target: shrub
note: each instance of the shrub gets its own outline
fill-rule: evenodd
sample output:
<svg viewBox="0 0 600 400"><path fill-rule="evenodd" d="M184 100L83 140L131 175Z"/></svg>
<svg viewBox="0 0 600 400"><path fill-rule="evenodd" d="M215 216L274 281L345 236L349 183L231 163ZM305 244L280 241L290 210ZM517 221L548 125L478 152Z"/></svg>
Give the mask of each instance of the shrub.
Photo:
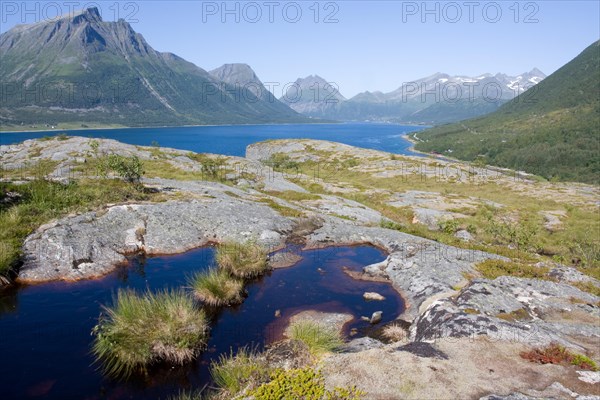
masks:
<svg viewBox="0 0 600 400"><path fill-rule="evenodd" d="M578 366L583 369L598 371L599 369L596 363L588 357L584 355L573 353L568 350L564 347L557 344L552 344L544 348L535 349L528 352L521 352L519 356L532 362L544 364L559 364L564 362Z"/></svg>
<svg viewBox="0 0 600 400"><path fill-rule="evenodd" d="M269 159L265 161L265 164L272 167L275 170L281 170L298 169L299 163L291 160L290 156L284 153L274 153Z"/></svg>
<svg viewBox="0 0 600 400"><path fill-rule="evenodd" d="M290 325L289 330L289 334L290 338L304 342L312 355L317 356L324 353L333 351L340 347L343 343L340 333L334 328L328 327L310 320L297 320Z"/></svg>
<svg viewBox="0 0 600 400"><path fill-rule="evenodd" d="M234 357L233 352L228 355L221 355L218 361L211 362L210 373L215 383L222 389L233 395L249 387L255 387L268 381L271 373L271 370L265 360L253 350L246 348L240 348Z"/></svg>
<svg viewBox="0 0 600 400"><path fill-rule="evenodd" d="M381 219L380 222L380 227L382 228L401 231L405 228L402 225L394 221L386 219Z"/></svg>
<svg viewBox="0 0 600 400"><path fill-rule="evenodd" d="M460 227L460 222L454 219L453 219L442 221L438 224L440 229L441 230L445 233L451 235L458 231Z"/></svg>
<svg viewBox="0 0 600 400"><path fill-rule="evenodd" d="M220 267L234 276L240 278L253 278L264 274L267 269L267 254L265 249L261 246L253 242L240 243L229 242L218 245L216 256L217 263Z"/></svg>
<svg viewBox="0 0 600 400"><path fill-rule="evenodd" d="M100 161L99 167L101 175L105 177L111 171L119 175L124 181L131 183L139 183L144 172L142 161L137 156L127 157L115 154L111 154Z"/></svg>
<svg viewBox="0 0 600 400"><path fill-rule="evenodd" d="M278 370L273 373L271 381L253 390L250 394L256 400L269 400L273 399L284 400L295 400L299 399L310 400L358 400L362 398L364 394L363 392L354 387L348 389L336 387L331 391L326 389L322 373L311 368L307 367L302 369Z"/></svg>
<svg viewBox="0 0 600 400"><path fill-rule="evenodd" d="M535 242L538 232L538 228L534 223L529 221L517 222L507 218L496 218L493 213L488 213L486 216L486 222L485 231L493 237L498 243L517 246L520 249L526 250L530 247L535 246Z"/></svg>
<svg viewBox="0 0 600 400"><path fill-rule="evenodd" d="M514 276L524 278L546 279L549 271L547 267L540 267L519 263L495 259L489 259L479 263L474 268L481 273L485 279L494 279L500 276Z"/></svg>
<svg viewBox="0 0 600 400"><path fill-rule="evenodd" d="M196 298L211 306L219 306L235 304L242 302L243 281L235 278L231 277L227 271L220 269L208 269L210 270L199 272L190 279L190 284Z"/></svg>
<svg viewBox="0 0 600 400"><path fill-rule="evenodd" d="M142 296L128 290L119 290L112 308L104 307L105 315L101 315L99 322L93 329L94 341L92 350L97 360L102 363L103 370L109 376L126 378L135 372L145 372L150 364L157 362L165 362L173 364L182 364L193 359L201 347L205 345L208 331L208 325L204 312L195 308L193 300L180 291L166 291L155 293L149 292Z"/></svg>

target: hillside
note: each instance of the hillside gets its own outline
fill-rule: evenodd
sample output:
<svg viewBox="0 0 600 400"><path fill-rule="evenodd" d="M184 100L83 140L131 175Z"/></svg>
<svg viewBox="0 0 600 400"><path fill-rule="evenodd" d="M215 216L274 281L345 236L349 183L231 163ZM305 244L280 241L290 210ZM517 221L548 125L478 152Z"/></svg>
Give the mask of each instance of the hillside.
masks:
<svg viewBox="0 0 600 400"><path fill-rule="evenodd" d="M252 96L238 96L233 87L193 64L173 54L157 52L126 21L104 22L96 8L90 8L77 14L29 25L20 25L0 35L0 75L5 88L1 101L0 122L3 128L23 125L71 123L135 126L239 123L302 122L309 120L279 102L275 103Z"/></svg>
<svg viewBox="0 0 600 400"><path fill-rule="evenodd" d="M582 53L537 85L504 105L495 112L483 117L443 126L418 133L416 149L423 151L433 151L470 161L477 160L494 165L527 171L549 179L554 179L598 183L600 174L600 149L599 140L600 118L600 41L586 48Z"/></svg>

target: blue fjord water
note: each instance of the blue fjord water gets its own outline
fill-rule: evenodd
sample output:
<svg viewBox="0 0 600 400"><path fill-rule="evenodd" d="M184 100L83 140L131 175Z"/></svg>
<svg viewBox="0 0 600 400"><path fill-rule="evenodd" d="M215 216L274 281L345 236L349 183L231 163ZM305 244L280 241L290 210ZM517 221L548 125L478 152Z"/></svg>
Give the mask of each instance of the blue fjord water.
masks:
<svg viewBox="0 0 600 400"><path fill-rule="evenodd" d="M301 138L334 141L354 146L384 151L397 154L420 155L410 151L411 144L401 136L425 128L420 126L409 126L390 124L362 123L341 123L339 124L309 124L210 126L117 129L95 130L79 130L67 131L67 135L113 139L129 144L150 146L155 141L161 146L203 153L211 153L235 156L244 156L246 145L269 139L280 139ZM57 135L64 132L58 130L46 132L0 132L0 144L5 145L18 143L28 139Z"/></svg>

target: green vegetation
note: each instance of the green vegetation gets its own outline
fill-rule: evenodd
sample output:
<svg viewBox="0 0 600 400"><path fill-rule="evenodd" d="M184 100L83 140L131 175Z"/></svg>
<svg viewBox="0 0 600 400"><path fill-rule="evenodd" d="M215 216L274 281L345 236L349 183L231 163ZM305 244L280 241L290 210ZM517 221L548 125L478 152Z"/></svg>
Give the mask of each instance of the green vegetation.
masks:
<svg viewBox="0 0 600 400"><path fill-rule="evenodd" d="M557 364L566 363L577 366L582 369L597 371L599 370L597 363L595 362L585 355L574 353L564 347L557 344L552 344L544 348L539 348L526 352L521 352L519 356L532 362L544 364Z"/></svg>
<svg viewBox="0 0 600 400"><path fill-rule="evenodd" d="M326 389L322 373L311 368L307 367L302 369L278 370L272 375L272 380L268 383L262 385L249 393L252 396L257 400L270 400L274 399L283 400L295 400L299 399L312 400L358 400L363 398L364 393L355 387L347 389L337 387L330 391Z"/></svg>
<svg viewBox="0 0 600 400"><path fill-rule="evenodd" d="M484 278L490 279L494 279L500 276L514 276L522 278L541 279L548 279L548 268L544 267L539 267L520 263L494 259L489 259L478 263L475 267L476 270L481 273Z"/></svg>
<svg viewBox="0 0 600 400"><path fill-rule="evenodd" d="M285 217L299 218L305 216L304 212L285 206L281 205L274 200L270 198L263 198L258 201L267 205L271 208L276 211L281 215Z"/></svg>
<svg viewBox="0 0 600 400"><path fill-rule="evenodd" d="M321 199L321 196L311 193L306 193L288 190L289 191L277 192L265 192L268 194L279 198L286 201L296 201L300 202L304 201L317 200Z"/></svg>
<svg viewBox="0 0 600 400"><path fill-rule="evenodd" d="M210 306L221 306L241 303L243 300L242 293L244 284L242 280L231 277L227 271L222 269L208 269L210 270L200 272L196 274L191 278L189 283L193 291L195 297Z"/></svg>
<svg viewBox="0 0 600 400"><path fill-rule="evenodd" d="M590 281L585 282L581 281L577 282L570 282L571 285L576 287L585 292L587 292L599 297L600 297L600 289L597 285Z"/></svg>
<svg viewBox="0 0 600 400"><path fill-rule="evenodd" d="M126 378L135 372L145 372L150 365L157 362L165 362L179 365L192 360L200 348L205 345L208 332L208 325L204 312L196 308L192 299L181 291L168 291L139 295L129 290L119 290L112 308L104 307L105 315L101 315L99 322L93 330L94 337L93 352L98 362L102 364L103 371L109 376Z"/></svg>
<svg viewBox="0 0 600 400"><path fill-rule="evenodd" d="M222 390L227 392L230 397L239 393L243 390L256 387L261 384L269 381L272 370L264 358L255 351L247 348L241 348L234 356L232 351L229 355L221 355L218 361L212 362L210 370L211 375L214 381Z"/></svg>
<svg viewBox="0 0 600 400"><path fill-rule="evenodd" d="M137 156L127 157L115 154L111 154L104 158L100 159L99 166L100 174L105 178L107 177L109 172L113 172L117 174L128 183L139 184L142 176L144 174L143 163Z"/></svg>
<svg viewBox="0 0 600 400"><path fill-rule="evenodd" d="M597 72L600 64L600 42L595 42L574 59L537 85L504 105L495 112L480 118L442 126L418 133L419 142L415 145L417 150L447 154L460 159L470 161L478 160L485 163L529 172L551 179L596 183L600 183L600 145L597 134L600 123L600 76Z"/></svg>
<svg viewBox="0 0 600 400"><path fill-rule="evenodd" d="M340 347L343 343L341 336L335 328L331 328L309 320L297 320L290 325L289 330L289 335L291 339L302 341L306 344L311 354L318 356L325 353L333 351Z"/></svg>
<svg viewBox="0 0 600 400"><path fill-rule="evenodd" d="M93 210L106 204L129 201L160 200L160 195L147 193L119 180L89 179L83 179L65 185L44 180L37 180L19 185L4 183L0 183L0 198L4 198L9 192L19 196L17 201L10 203L0 203L0 259L0 275L6 276L18 263L21 252L22 243L26 237L41 225L69 213Z"/></svg>
<svg viewBox="0 0 600 400"><path fill-rule="evenodd" d="M225 180L225 176L228 171L226 167L227 165L226 158L221 156L213 157L204 154L194 153L190 153L188 156L189 158L202 164L202 172L204 179L202 180L208 180L221 181Z"/></svg>
<svg viewBox="0 0 600 400"><path fill-rule="evenodd" d="M230 274L235 277L247 279L248 278L254 278L264 274L268 268L267 263L267 252L263 247L254 242L250 241L245 243L239 243L229 242L221 244L217 247L216 259L218 266Z"/></svg>
<svg viewBox="0 0 600 400"><path fill-rule="evenodd" d="M291 160L288 154L282 153L274 153L269 159L264 162L266 165L270 166L275 170L280 171L284 171L297 169L299 163Z"/></svg>
<svg viewBox="0 0 600 400"><path fill-rule="evenodd" d="M531 317L527 311L523 307L508 313L500 313L496 315L496 317L510 322L516 321L529 320L531 319Z"/></svg>

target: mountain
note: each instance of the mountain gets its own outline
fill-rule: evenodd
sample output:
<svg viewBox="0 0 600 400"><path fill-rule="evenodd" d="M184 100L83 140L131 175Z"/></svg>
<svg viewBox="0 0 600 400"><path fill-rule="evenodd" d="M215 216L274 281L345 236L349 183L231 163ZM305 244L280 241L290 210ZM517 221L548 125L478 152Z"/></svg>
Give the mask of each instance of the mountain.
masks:
<svg viewBox="0 0 600 400"><path fill-rule="evenodd" d="M600 182L600 145L599 141L600 117L600 40L591 45L575 58L538 84L502 106L495 112L483 117L419 132L416 148L420 150L447 153L451 150L452 156L465 160L478 160L490 164L524 170L547 178L596 183Z"/></svg>
<svg viewBox="0 0 600 400"><path fill-rule="evenodd" d="M451 76L447 74L439 73L414 81L404 83L397 89L389 93L375 92L363 92L345 101L341 95L332 104L324 104L323 98L315 100L308 88L323 85L324 81L317 77L310 77L295 82L310 93L294 104L288 103L292 108L301 113L315 117L343 120L364 120L406 123L435 124L451 122L482 115L495 111L501 105L543 80L546 76L536 68L531 71L515 76L509 76L505 74L483 74L476 77L460 76ZM294 98L294 91L287 97Z"/></svg>
<svg viewBox="0 0 600 400"><path fill-rule="evenodd" d="M280 100L291 108L300 113L311 117L328 118L328 116L335 115L335 109L346 99L339 91L336 83L327 81L317 75L311 75L305 78L299 78L293 84L289 86Z"/></svg>
<svg viewBox="0 0 600 400"><path fill-rule="evenodd" d="M218 79L199 67L173 54L157 52L126 21L104 22L97 8L93 7L61 18L29 25L19 25L0 35L0 74L3 84L3 91L0 101L0 122L3 126L69 123L74 125L87 123L132 126L237 123L304 122L308 120L287 107L278 106L262 98L240 96L231 85Z"/></svg>
<svg viewBox="0 0 600 400"><path fill-rule="evenodd" d="M230 87L234 88L237 94L248 101L248 104L251 108L256 99L260 100L258 112L266 112L270 115L293 115L297 117L299 116L290 109L287 105L276 99L272 93L267 89L249 65L241 63L235 63L231 64L225 64L216 69L209 71L210 75L219 81L224 83Z"/></svg>

